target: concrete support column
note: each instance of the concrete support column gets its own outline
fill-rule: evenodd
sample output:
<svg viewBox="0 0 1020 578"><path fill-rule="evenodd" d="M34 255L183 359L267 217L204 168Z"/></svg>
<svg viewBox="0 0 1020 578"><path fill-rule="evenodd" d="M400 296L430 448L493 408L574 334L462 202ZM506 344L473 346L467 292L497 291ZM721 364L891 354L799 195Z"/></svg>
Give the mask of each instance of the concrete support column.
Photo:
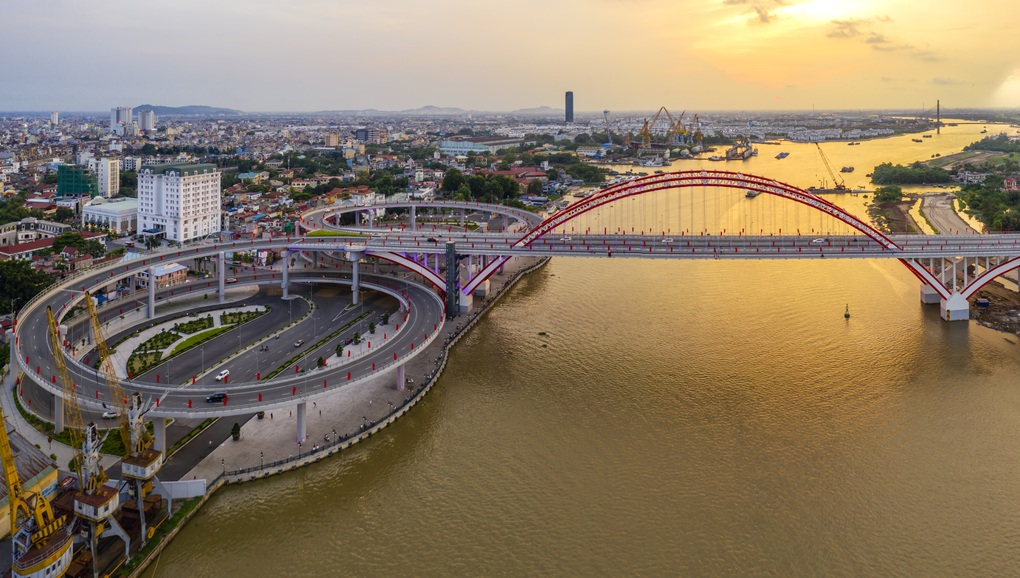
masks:
<svg viewBox="0 0 1020 578"><path fill-rule="evenodd" d="M416 229L416 208L413 204L410 208L410 230L414 231L418 229Z"/></svg>
<svg viewBox="0 0 1020 578"><path fill-rule="evenodd" d="M461 313L466 313L470 311L473 305L473 295L466 295L462 292L458 290L458 311Z"/></svg>
<svg viewBox="0 0 1020 578"><path fill-rule="evenodd" d="M398 391L402 391L405 389L406 379L405 368L405 364L401 363L397 368L396 375L396 387Z"/></svg>
<svg viewBox="0 0 1020 578"><path fill-rule="evenodd" d="M166 446L166 419L162 417L157 417L153 419L154 431L154 449L164 454L164 458L165 460Z"/></svg>
<svg viewBox="0 0 1020 578"><path fill-rule="evenodd" d="M60 395L54 394L53 397L54 425L54 432L58 434L62 432L65 426L64 421L64 400Z"/></svg>
<svg viewBox="0 0 1020 578"><path fill-rule="evenodd" d="M319 265L319 258L320 252L318 251L314 251L312 252L313 258L313 267L314 269L318 269Z"/></svg>
<svg viewBox="0 0 1020 578"><path fill-rule="evenodd" d="M941 295L932 287L926 283L922 282L920 289L920 299L923 304L931 304L940 303L942 299Z"/></svg>
<svg viewBox="0 0 1020 578"><path fill-rule="evenodd" d="M283 294L283 299L288 299L289 279L289 267L290 253L287 249L281 252L283 264L281 286Z"/></svg>
<svg viewBox="0 0 1020 578"><path fill-rule="evenodd" d="M13 329L8 329L5 334L6 336L5 342L9 345L9 370L4 381L4 386L9 388L14 386L17 379L18 369L18 354L14 343L15 333Z"/></svg>
<svg viewBox="0 0 1020 578"><path fill-rule="evenodd" d="M940 313L942 318L947 321L965 321L969 319L969 302L959 292L955 292L947 299L940 300Z"/></svg>
<svg viewBox="0 0 1020 578"><path fill-rule="evenodd" d="M297 409L296 413L297 417L297 443L304 443L307 437L306 414L307 402L302 402L297 405Z"/></svg>
<svg viewBox="0 0 1020 578"><path fill-rule="evenodd" d="M218 299L220 304L225 303L225 274L226 270L225 263L225 256L224 252L218 252L216 263L218 275Z"/></svg>
<svg viewBox="0 0 1020 578"><path fill-rule="evenodd" d="M504 273L504 266L505 262L504 262L500 264L497 270L497 272L499 275L503 275Z"/></svg>
<svg viewBox="0 0 1020 578"><path fill-rule="evenodd" d="M485 280L477 286L473 293L475 296L484 297L490 292L490 280Z"/></svg>
<svg viewBox="0 0 1020 578"><path fill-rule="evenodd" d="M352 255L352 303L356 306L359 302L360 281L359 278L359 260Z"/></svg>
<svg viewBox="0 0 1020 578"><path fill-rule="evenodd" d="M461 209L459 219L461 228L462 227L464 227L465 221L466 210L465 209Z"/></svg>
<svg viewBox="0 0 1020 578"><path fill-rule="evenodd" d="M371 208L368 212L367 210L368 216L369 225L372 229L373 228L375 227L374 223L375 215L375 210Z"/></svg>
<svg viewBox="0 0 1020 578"><path fill-rule="evenodd" d="M148 297L147 310L148 318L151 319L155 317L156 282L155 272L156 268L154 267L148 267Z"/></svg>

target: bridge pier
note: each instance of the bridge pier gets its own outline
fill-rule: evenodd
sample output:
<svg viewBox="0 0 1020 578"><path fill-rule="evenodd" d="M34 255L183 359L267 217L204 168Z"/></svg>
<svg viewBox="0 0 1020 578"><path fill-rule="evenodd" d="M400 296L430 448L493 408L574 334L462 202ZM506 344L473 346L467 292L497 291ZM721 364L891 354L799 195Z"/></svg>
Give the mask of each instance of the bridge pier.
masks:
<svg viewBox="0 0 1020 578"><path fill-rule="evenodd" d="M148 294L147 313L149 320L155 317L156 282L155 272L156 268L151 266L147 269L148 273Z"/></svg>
<svg viewBox="0 0 1020 578"><path fill-rule="evenodd" d="M296 413L297 417L297 443L303 443L307 440L306 417L307 402L302 402L297 405L297 409Z"/></svg>
<svg viewBox="0 0 1020 578"><path fill-rule="evenodd" d="M348 254L348 258L352 264L352 304L356 305L359 304L360 283L359 266L360 261L365 255L365 251L350 251Z"/></svg>
<svg viewBox="0 0 1020 578"><path fill-rule="evenodd" d="M920 289L920 299L923 304L933 304L940 303L942 299L941 294L928 284L922 282Z"/></svg>
<svg viewBox="0 0 1020 578"><path fill-rule="evenodd" d="M458 311L461 313L465 313L469 312L472 308L473 304L473 296L464 294L463 292L458 290L457 292L458 296Z"/></svg>
<svg viewBox="0 0 1020 578"><path fill-rule="evenodd" d="M281 259L283 263L281 289L282 287L282 298L286 300L289 296L288 292L289 286L289 268L290 254L289 250L283 250L281 253Z"/></svg>
<svg viewBox="0 0 1020 578"><path fill-rule="evenodd" d="M166 455L166 432L167 428L166 423L166 418L158 417L153 420L154 430L154 449Z"/></svg>
<svg viewBox="0 0 1020 578"><path fill-rule="evenodd" d="M406 378L405 369L405 365L406 364L402 363L397 366L396 375L396 388L399 392L405 390Z"/></svg>
<svg viewBox="0 0 1020 578"><path fill-rule="evenodd" d="M416 208L413 204L410 208L410 220L409 227L411 231L416 231Z"/></svg>
<svg viewBox="0 0 1020 578"><path fill-rule="evenodd" d="M940 313L942 318L947 321L965 321L969 319L969 302L964 298L962 294L956 291L947 299L940 300Z"/></svg>
<svg viewBox="0 0 1020 578"><path fill-rule="evenodd" d="M476 288L473 293L476 296L483 297L487 296L490 291L490 280L486 280L479 284Z"/></svg>
<svg viewBox="0 0 1020 578"><path fill-rule="evenodd" d="M225 273L226 269L225 264L225 255L222 251L217 253L217 266L218 288L218 299L220 304L225 303Z"/></svg>
<svg viewBox="0 0 1020 578"><path fill-rule="evenodd" d="M6 337L5 342L9 347L9 351L8 370L3 382L3 386L10 388L16 384L18 369L18 354L14 343L15 337L15 330L12 328L6 331ZM17 395L17 390L14 394Z"/></svg>

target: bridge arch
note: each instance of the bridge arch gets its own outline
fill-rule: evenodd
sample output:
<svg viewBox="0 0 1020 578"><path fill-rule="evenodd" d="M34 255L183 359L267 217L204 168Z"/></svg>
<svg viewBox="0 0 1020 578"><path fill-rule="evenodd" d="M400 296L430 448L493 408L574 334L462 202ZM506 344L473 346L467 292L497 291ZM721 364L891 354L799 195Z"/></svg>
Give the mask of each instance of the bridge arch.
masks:
<svg viewBox="0 0 1020 578"><path fill-rule="evenodd" d="M899 246L881 232L835 204L809 191L769 178L737 172L698 169L657 174L627 181L607 188L583 200L548 218L525 234L513 244L513 248L525 247L564 224L588 212L621 199L672 188L687 188L708 186L746 190L772 195L802 204L835 218L864 234L888 250L899 250ZM462 290L467 295L496 271L509 257L500 257L479 272Z"/></svg>

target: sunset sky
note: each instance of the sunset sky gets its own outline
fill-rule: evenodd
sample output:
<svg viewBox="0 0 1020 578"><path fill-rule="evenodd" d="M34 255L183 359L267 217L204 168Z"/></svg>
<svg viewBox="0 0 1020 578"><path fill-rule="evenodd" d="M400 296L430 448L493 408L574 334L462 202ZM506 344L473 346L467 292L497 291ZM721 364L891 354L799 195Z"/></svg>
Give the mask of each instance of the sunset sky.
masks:
<svg viewBox="0 0 1020 578"><path fill-rule="evenodd" d="M0 26L4 49L0 64L0 110L108 110L111 106L207 104L251 111L305 111L366 108L397 110L432 104L482 110L507 110L544 105L561 108L563 91L574 90L577 110L645 110L663 105L686 110L930 108L940 98L944 107L1020 107L1020 43L1012 0L974 0L970 2L883 0L379 0L368 2L341 0L175 0L171 2L108 0L87 3L76 0L38 0L7 5Z"/></svg>

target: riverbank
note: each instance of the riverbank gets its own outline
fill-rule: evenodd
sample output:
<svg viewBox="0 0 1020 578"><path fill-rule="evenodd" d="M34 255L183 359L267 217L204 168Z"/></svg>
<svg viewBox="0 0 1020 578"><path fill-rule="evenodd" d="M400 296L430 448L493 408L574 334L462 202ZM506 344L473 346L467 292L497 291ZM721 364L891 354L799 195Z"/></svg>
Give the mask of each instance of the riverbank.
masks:
<svg viewBox="0 0 1020 578"><path fill-rule="evenodd" d="M505 278L494 277L491 281L496 288L488 298L475 301L482 306L469 314L460 314L445 325L445 339L434 341L424 353L408 363L407 374L410 388L402 391L394 387L392 377L379 378L355 390L339 392L308 409L309 437L304 446L292 441L295 424L292 415L275 417L271 413L261 419L254 419L242 429L242 437L239 441L227 440L201 461L184 479L198 479L201 475L210 480L203 496L186 504L187 511L173 527L161 528L153 545L127 576L141 576L149 565L155 561L177 533L219 489L223 486L252 482L299 469L343 452L352 446L366 440L395 422L423 399L436 384L445 367L449 353L462 337L524 276L544 266L549 259L525 258L519 263L506 266ZM278 451L291 451L286 457L265 462L265 447ZM323 428L326 421L341 421L347 425L343 430ZM229 456L235 465L246 461L250 466L227 470L226 461ZM387 411L380 418L370 420L367 415L378 414L380 409ZM318 439L313 432L325 432Z"/></svg>

